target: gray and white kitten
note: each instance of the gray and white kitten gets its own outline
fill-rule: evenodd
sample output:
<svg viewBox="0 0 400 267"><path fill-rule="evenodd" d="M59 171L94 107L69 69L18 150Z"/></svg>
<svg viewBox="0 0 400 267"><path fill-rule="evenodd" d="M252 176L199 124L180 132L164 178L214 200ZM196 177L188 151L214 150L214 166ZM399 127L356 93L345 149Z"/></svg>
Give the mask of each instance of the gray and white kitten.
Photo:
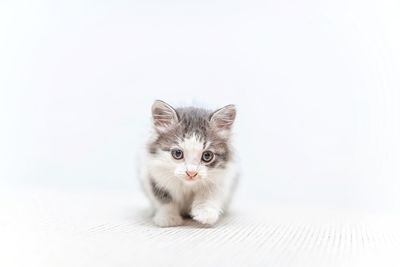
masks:
<svg viewBox="0 0 400 267"><path fill-rule="evenodd" d="M208 110L193 107L179 108L175 109L163 101L157 100L152 107L152 114L154 129L154 134L150 140L145 155L145 160L141 167L141 177L144 188L155 209L153 220L155 224L162 227L177 226L183 223L182 216L190 216L195 220L201 223L210 225L215 224L228 205L238 174L231 145L231 131L236 115L235 105L226 106L213 112Z"/></svg>

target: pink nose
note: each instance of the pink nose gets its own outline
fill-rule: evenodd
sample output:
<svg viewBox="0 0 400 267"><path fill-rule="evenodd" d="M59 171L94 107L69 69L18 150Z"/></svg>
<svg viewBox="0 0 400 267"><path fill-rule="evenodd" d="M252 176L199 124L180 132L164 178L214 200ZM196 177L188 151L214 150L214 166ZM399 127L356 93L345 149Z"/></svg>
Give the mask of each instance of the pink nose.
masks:
<svg viewBox="0 0 400 267"><path fill-rule="evenodd" d="M195 171L186 171L186 173L190 178L194 178L197 174L197 172Z"/></svg>

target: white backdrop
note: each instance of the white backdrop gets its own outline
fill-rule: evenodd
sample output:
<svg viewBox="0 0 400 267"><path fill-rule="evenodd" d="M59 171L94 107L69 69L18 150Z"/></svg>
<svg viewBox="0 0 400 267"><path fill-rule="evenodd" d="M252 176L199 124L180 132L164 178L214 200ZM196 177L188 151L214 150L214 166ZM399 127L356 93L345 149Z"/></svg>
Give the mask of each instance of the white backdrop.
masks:
<svg viewBox="0 0 400 267"><path fill-rule="evenodd" d="M236 128L236 143L243 170L243 175L238 199L262 199L273 202L315 204L331 207L352 207L384 210L399 207L400 171L400 16L400 4L397 0L355 1L154 1L86 1L61 2L35 1L1 1L0 9L0 176L3 183L40 186L51 190L56 187L127 190L137 191L139 187L135 175L135 154L144 143L149 125L151 103L155 99L162 99L174 105L196 104L212 108L232 103L237 104L239 113Z"/></svg>

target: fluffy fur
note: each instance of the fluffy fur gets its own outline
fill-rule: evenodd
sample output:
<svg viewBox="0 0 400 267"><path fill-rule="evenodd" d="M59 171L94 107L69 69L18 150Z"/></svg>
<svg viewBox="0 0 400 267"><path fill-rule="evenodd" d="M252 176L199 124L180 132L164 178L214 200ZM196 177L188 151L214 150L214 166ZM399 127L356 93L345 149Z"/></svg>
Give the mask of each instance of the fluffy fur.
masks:
<svg viewBox="0 0 400 267"><path fill-rule="evenodd" d="M183 221L181 216L189 216L200 223L211 225L215 224L228 205L238 175L231 144L231 131L236 115L236 109L232 104L212 112L208 110L191 107L175 109L163 101L157 100L152 107L152 114L154 129L154 133L149 141L144 161L141 167L141 177L143 186L155 209L155 213L153 219L155 224L161 227L167 227L181 225ZM213 155L212 160L208 162L204 160L203 155L204 151L209 151ZM179 159L173 157L174 150L180 150L183 156Z"/></svg>

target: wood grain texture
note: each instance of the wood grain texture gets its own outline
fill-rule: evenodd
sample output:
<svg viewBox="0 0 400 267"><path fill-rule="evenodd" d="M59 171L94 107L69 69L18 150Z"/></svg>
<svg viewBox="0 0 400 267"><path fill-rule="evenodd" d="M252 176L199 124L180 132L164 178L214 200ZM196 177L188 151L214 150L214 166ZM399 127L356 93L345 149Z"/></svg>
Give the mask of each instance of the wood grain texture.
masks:
<svg viewBox="0 0 400 267"><path fill-rule="evenodd" d="M153 225L145 199L140 195L131 194L127 192L67 192L51 190L28 191L30 192L9 192L1 195L1 208L3 214L0 219L1 248L0 266L208 266L400 266L400 221L398 216L383 214L369 214L344 211L324 211L320 209L267 206L264 202L262 208L251 210L243 203L228 214L214 227L205 227L187 219L184 226L173 228L158 228Z"/></svg>

